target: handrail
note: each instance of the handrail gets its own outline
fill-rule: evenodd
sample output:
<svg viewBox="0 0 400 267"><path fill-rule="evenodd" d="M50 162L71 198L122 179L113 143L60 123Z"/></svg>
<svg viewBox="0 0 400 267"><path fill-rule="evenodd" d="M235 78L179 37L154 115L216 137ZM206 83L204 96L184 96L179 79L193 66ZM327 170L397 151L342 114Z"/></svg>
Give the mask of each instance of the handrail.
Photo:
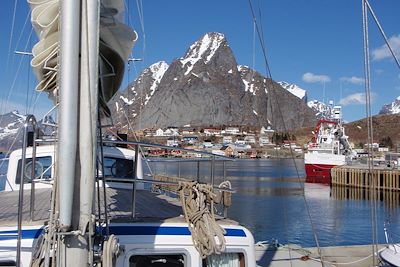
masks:
<svg viewBox="0 0 400 267"><path fill-rule="evenodd" d="M211 184L214 188L215 168L216 158L221 158L223 163L227 160L232 160L232 158L203 151L196 150L184 148L180 148L167 146L158 144L134 141L128 141L106 140L100 140L99 143L101 145L107 144L126 145L130 145L135 147L135 155L134 170L133 179L134 181L132 185L132 200L131 215L133 219L135 217L136 203L136 188L135 183L137 179L137 173L139 161L139 152L141 146L146 147L154 147L169 150L173 150L184 151L201 154L202 155L206 155L210 157L211 165ZM197 182L201 181L200 180L200 160L196 160L197 162ZM223 164L224 168L224 178L226 178L225 164ZM127 179L126 181L132 181L132 179ZM117 179L120 181L124 181L121 179ZM143 179L138 179L143 182ZM180 167L178 171L180 173Z"/></svg>
<svg viewBox="0 0 400 267"><path fill-rule="evenodd" d="M165 185L179 185L179 183L177 182L167 181L163 181L147 179L131 179L127 178L109 177L105 177L105 181L112 182L117 182L134 183L138 183L138 182L154 184ZM213 186L214 189L218 190L223 192L236 193L236 190L231 189L227 188L221 188L217 186Z"/></svg>
<svg viewBox="0 0 400 267"><path fill-rule="evenodd" d="M23 206L23 200L25 177L26 155L28 131L28 126L32 126L34 135L33 136L33 140L37 139L36 138L37 130L37 122L35 116L30 114L31 115L27 115L24 125L23 140L22 152L21 167L20 186L19 190L18 213L18 228L17 251L17 258L16 256L17 263L17 267L21 266L20 259L21 261L21 250L22 228ZM33 181L35 177L36 144L37 143L33 142L32 157L32 175L31 180ZM34 188L34 181L31 185L30 206L30 217L33 221L33 215L34 197L33 197L35 189Z"/></svg>

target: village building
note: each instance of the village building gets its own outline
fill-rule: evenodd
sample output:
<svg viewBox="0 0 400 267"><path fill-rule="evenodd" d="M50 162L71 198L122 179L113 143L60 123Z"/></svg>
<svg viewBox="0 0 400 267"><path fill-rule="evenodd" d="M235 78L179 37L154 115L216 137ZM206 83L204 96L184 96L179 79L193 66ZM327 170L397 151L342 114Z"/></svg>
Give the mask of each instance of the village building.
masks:
<svg viewBox="0 0 400 267"><path fill-rule="evenodd" d="M262 146L271 145L272 143L271 144L270 140L268 136L260 136L259 139L259 145Z"/></svg>
<svg viewBox="0 0 400 267"><path fill-rule="evenodd" d="M193 144L192 145L198 142L198 137L193 135L189 135L187 136L183 136L182 138L182 142L189 144Z"/></svg>
<svg viewBox="0 0 400 267"><path fill-rule="evenodd" d="M212 148L213 146L213 144L211 140L204 140L203 145L204 148Z"/></svg>
<svg viewBox="0 0 400 267"><path fill-rule="evenodd" d="M160 136L164 136L164 132L163 129L159 128L155 131L154 137L155 136L159 137Z"/></svg>
<svg viewBox="0 0 400 267"><path fill-rule="evenodd" d="M240 138L236 140L235 143L236 145L241 146L245 146L246 145L246 141L244 139Z"/></svg>
<svg viewBox="0 0 400 267"><path fill-rule="evenodd" d="M244 137L244 140L246 144L255 144L256 142L255 136L253 135L248 135Z"/></svg>
<svg viewBox="0 0 400 267"><path fill-rule="evenodd" d="M240 129L237 127L226 127L224 131L226 135L236 135L240 134Z"/></svg>
<svg viewBox="0 0 400 267"><path fill-rule="evenodd" d="M153 129L145 129L144 132L144 136L149 137L151 137L155 135L155 130Z"/></svg>
<svg viewBox="0 0 400 267"><path fill-rule="evenodd" d="M273 134L274 132L273 128L272 130L270 126L266 126L268 127L266 129L263 125L263 127L261 127L260 131L260 135L262 135Z"/></svg>
<svg viewBox="0 0 400 267"><path fill-rule="evenodd" d="M224 155L227 157L234 157L235 155L235 146L230 144L231 145L228 145L222 146L220 150L223 151Z"/></svg>
<svg viewBox="0 0 400 267"><path fill-rule="evenodd" d="M224 145L233 143L233 137L231 136L223 136L222 142Z"/></svg>
<svg viewBox="0 0 400 267"><path fill-rule="evenodd" d="M221 131L220 129L212 128L205 128L203 132L204 132L205 136L221 136Z"/></svg>
<svg viewBox="0 0 400 267"><path fill-rule="evenodd" d="M174 147L178 147L179 145L178 140L175 138L168 138L167 141L166 145L169 146Z"/></svg>

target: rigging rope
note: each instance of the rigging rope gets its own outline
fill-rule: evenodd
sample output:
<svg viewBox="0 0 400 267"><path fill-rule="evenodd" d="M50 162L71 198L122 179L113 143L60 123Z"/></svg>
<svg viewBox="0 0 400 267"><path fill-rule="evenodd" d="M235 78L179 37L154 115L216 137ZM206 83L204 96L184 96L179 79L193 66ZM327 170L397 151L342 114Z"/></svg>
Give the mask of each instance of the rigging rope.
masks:
<svg viewBox="0 0 400 267"><path fill-rule="evenodd" d="M375 22L378 27L381 34L384 39L387 46L390 51L391 54L396 63L397 66L400 70L400 63L394 52L393 48L392 48L380 23L368 0L365 1L365 2Z"/></svg>
<svg viewBox="0 0 400 267"><path fill-rule="evenodd" d="M270 83L270 89L274 89L275 87L274 83L273 83L271 70L268 62L266 52L266 48L263 36L260 31L258 25L257 21L251 0L248 0L253 20L256 25L256 28L264 59L265 66L266 68L267 74L270 79L267 79L268 83ZM312 218L309 205L304 193L302 195L304 201L307 213L307 217L309 218L313 235L314 240L316 244L321 261L322 267L324 264L322 258L322 252L319 243L315 225ZM295 159L293 149L290 145L291 157L293 161L297 176L298 181L300 188L304 191L304 185L300 179L300 175ZM283 118L283 114L280 103L275 96L276 104L279 115L282 121L283 129L287 132L286 124ZM271 95L275 94L274 90L273 90L267 92L271 92ZM259 14L261 14L261 10L259 7ZM271 112L273 110L271 105ZM270 99L270 97L267 98Z"/></svg>
<svg viewBox="0 0 400 267"><path fill-rule="evenodd" d="M212 254L219 254L225 250L225 241L224 234L227 232L216 222L214 212L214 199L216 196L213 192L213 187L209 184L201 184L197 182L188 182L180 181L178 187L180 198L186 221L192 237L193 243L200 255L203 259Z"/></svg>

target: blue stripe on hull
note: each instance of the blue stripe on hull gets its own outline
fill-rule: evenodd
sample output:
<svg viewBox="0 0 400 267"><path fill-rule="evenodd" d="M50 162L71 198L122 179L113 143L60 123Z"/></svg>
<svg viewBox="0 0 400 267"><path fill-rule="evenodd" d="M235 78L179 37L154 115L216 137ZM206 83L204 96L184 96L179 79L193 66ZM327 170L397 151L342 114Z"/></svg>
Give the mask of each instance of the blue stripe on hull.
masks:
<svg viewBox="0 0 400 267"><path fill-rule="evenodd" d="M178 227L148 226L110 226L110 233L117 235L182 235L187 236L191 235L190 231L189 231L188 227ZM225 236L236 237L246 237L245 232L241 229L233 229L227 228ZM105 230L102 232L105 233Z"/></svg>
<svg viewBox="0 0 400 267"><path fill-rule="evenodd" d="M190 236L191 234L188 227L162 226L110 226L110 233L117 235L165 235L178 236L176 235L185 236ZM38 229L28 229L22 230L22 239L33 239L38 237L43 233L43 228ZM4 241L8 240L17 239L18 234L17 230L8 230L4 231L0 231L0 241ZM246 237L246 233L241 229L235 229L227 228L225 236L232 237ZM102 229L103 234L105 234L105 228Z"/></svg>
<svg viewBox="0 0 400 267"><path fill-rule="evenodd" d="M40 236L43 231L43 228L39 228L41 229L28 229L22 230L22 239L34 239ZM0 231L0 241L4 241L8 240L17 239L18 237L18 231L16 230L7 230L5 231Z"/></svg>

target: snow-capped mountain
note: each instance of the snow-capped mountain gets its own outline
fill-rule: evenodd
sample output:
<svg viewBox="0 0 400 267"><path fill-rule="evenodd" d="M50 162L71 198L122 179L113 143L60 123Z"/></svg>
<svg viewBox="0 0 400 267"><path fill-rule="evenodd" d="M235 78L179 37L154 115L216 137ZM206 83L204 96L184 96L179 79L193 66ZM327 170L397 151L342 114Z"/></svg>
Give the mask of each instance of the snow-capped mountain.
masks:
<svg viewBox="0 0 400 267"><path fill-rule="evenodd" d="M281 82L277 82L281 87L285 89L291 93L305 102L307 102L307 95L306 90L305 90L294 84L290 84L290 83L283 81L279 81Z"/></svg>
<svg viewBox="0 0 400 267"><path fill-rule="evenodd" d="M400 96L399 96L392 102L383 106L380 111L379 114L400 114Z"/></svg>
<svg viewBox="0 0 400 267"><path fill-rule="evenodd" d="M151 66L145 69L135 81L128 85L124 92L117 92L108 104L109 107L112 112L113 116L118 127L126 127L127 122L127 118L135 118L148 103L158 88L158 86L165 72L168 68L168 63L161 61L151 65Z"/></svg>
<svg viewBox="0 0 400 267"><path fill-rule="evenodd" d="M317 115L325 112L327 108L327 105L324 103L317 100L307 101L308 108L309 107L315 111Z"/></svg>
<svg viewBox="0 0 400 267"><path fill-rule="evenodd" d="M26 116L19 114L18 111L13 111L5 114L0 115L0 150L6 150L6 152L9 148L13 149L13 148L21 146L22 142L22 127L26 119Z"/></svg>
<svg viewBox="0 0 400 267"><path fill-rule="evenodd" d="M224 35L220 33L207 33L189 47L184 56L172 62L169 66L165 63L158 63L147 69L123 92L116 95L108 105L114 111L113 120L119 129L126 129L128 122L136 129L145 128L191 125L240 125L265 126L272 123L275 129L294 128L308 125L316 117L303 101L268 78L246 66L238 66L233 53ZM283 118L276 116L276 114L282 114Z"/></svg>
<svg viewBox="0 0 400 267"><path fill-rule="evenodd" d="M17 111L14 111L1 115L0 116L0 151L4 151L8 152L16 149L22 147L22 140L23 134L24 124L26 120L26 116L21 114ZM56 130L56 128L49 125L55 125L56 123L52 116L48 116L36 122L40 131L39 135L43 136L44 135L48 136L53 134ZM44 119L46 123L42 123Z"/></svg>

